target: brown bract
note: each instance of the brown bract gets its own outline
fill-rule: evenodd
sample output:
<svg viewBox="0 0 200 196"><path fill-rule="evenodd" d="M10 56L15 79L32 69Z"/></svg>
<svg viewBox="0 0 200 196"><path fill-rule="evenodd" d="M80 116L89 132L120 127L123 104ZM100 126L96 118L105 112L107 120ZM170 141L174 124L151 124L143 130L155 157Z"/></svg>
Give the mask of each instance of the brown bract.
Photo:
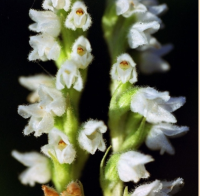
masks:
<svg viewBox="0 0 200 196"><path fill-rule="evenodd" d="M59 194L52 188L45 185L42 185L42 189L44 192L44 196L59 196Z"/></svg>
<svg viewBox="0 0 200 196"><path fill-rule="evenodd" d="M82 196L81 189L81 188L77 182L72 182L67 186L66 190L61 193L61 196Z"/></svg>

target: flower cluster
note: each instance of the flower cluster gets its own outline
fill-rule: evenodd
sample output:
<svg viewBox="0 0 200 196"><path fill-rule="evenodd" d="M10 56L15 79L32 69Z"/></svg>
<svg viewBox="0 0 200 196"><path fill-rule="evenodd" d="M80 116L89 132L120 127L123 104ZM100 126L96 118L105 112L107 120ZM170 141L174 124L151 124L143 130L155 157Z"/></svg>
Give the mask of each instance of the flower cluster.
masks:
<svg viewBox="0 0 200 196"><path fill-rule="evenodd" d="M81 36L74 43L72 48L72 52L70 60L66 60L58 71L56 78L56 88L60 90L64 89L66 85L68 89L72 87L78 91L81 91L83 87L83 80L80 73L79 69L86 69L89 64L90 64L93 58L92 54L91 53L91 46L89 42L85 37Z"/></svg>
<svg viewBox="0 0 200 196"><path fill-rule="evenodd" d="M45 196L63 196L74 195L79 196L84 195L81 182L74 180L79 178L84 165L88 158L89 153L93 155L98 150L104 152L107 147L102 135L108 130L103 121L91 119L81 124L78 118L78 102L85 82L87 69L93 58L91 46L85 32L91 26L92 20L83 1L75 1L72 6L70 0L44 0L42 6L45 11L30 10L29 14L34 23L30 25L29 29L40 34L30 37L30 43L33 49L28 58L30 61L39 60L45 61L54 60L58 69L56 77L51 77L43 74L27 77L19 77L20 84L32 91L28 98L30 105L20 105L17 112L24 118L29 120L28 125L23 129L24 136L33 133L36 138L46 133L49 143L43 145L40 150L45 156L35 152L25 153L20 153L14 150L11 155L28 168L19 177L22 183L34 186L36 182L44 184L52 180L57 190L45 185L42 186ZM172 44L162 45L152 35L164 26L159 16L168 9L166 4L158 5L157 0L116 0L112 5L111 19L106 21L108 32L104 34L106 38L112 38L107 42L113 47L109 47L112 57L113 65L110 72L111 78L113 79L111 87L113 92L109 109L109 124L113 152L105 166L105 160L111 147L108 148L100 164L100 182L106 196L121 195L123 182L132 181L137 184L141 179L147 179L150 175L144 165L155 160L149 155L145 155L139 152L138 148L144 143L152 150L160 150L160 154L168 153L174 155L174 149L166 137L177 137L186 133L190 129L187 127L174 125L177 121L172 113L185 104L185 97L170 97L169 92L160 92L150 87L136 87L132 85L137 82L136 64L140 65L140 70L145 73L169 70L169 64L160 58L172 49ZM174 195L183 184L183 180L179 178L171 182L156 180L150 183L139 186L132 192L123 195L140 196ZM126 27L118 32L113 32L119 27L115 24L122 21ZM127 45L132 49L138 50L133 55L134 59L127 52ZM118 34L123 43L115 47L115 41L118 40ZM117 26L112 29L113 23ZM114 38L108 37L113 35Z"/></svg>
<svg viewBox="0 0 200 196"><path fill-rule="evenodd" d="M125 22L130 20L131 25L127 27L128 35L127 34L128 39L128 43L131 49L136 49L140 52L138 54L140 61L137 62L141 71L146 74L150 74L156 72L163 72L169 70L170 67L168 63L161 58L164 55L171 51L173 47L169 44L162 46L158 40L154 37L152 35L158 31L158 30L164 26L159 16L165 12L168 8L166 4L159 5L157 0L153 1L139 0L116 0L116 15L121 16L125 18Z"/></svg>
<svg viewBox="0 0 200 196"><path fill-rule="evenodd" d="M177 122L176 118L171 113L181 107L185 102L185 97L175 97L173 98L169 96L169 92L165 91L166 92L159 92L153 88L148 87L146 88L141 88L133 95L130 108L132 112L138 113L146 118L146 122L152 123L152 127L146 139L146 144L150 149L155 150L160 150L160 154L162 154L166 151L170 154L174 154L174 150L166 137L166 136L173 137L177 137L182 135L186 133L189 129L188 127L184 126L179 127L172 124Z"/></svg>
<svg viewBox="0 0 200 196"><path fill-rule="evenodd" d="M87 12L87 8L82 1L78 1L73 4L71 11L68 15L65 22L65 27L63 27L62 22L62 18L59 13L64 9L65 14L70 10L71 2L70 0L45 0L43 3L43 8L47 11L37 11L32 9L28 12L30 17L35 23L31 24L29 27L30 30L41 34L35 36L31 36L29 42L33 50L29 55L28 58L30 61L39 60L45 61L50 60L56 60L59 58L61 50L61 46L59 43L63 42L59 38L60 32L65 28L76 30L78 28L82 28L85 32L91 25L91 17Z"/></svg>
<svg viewBox="0 0 200 196"><path fill-rule="evenodd" d="M28 105L20 105L18 108L18 112L22 117L26 118L30 118L29 122L23 131L26 136L33 132L36 137L40 136L44 133L48 134L48 144L43 146L41 149L42 152L50 158L56 158L60 164L72 164L76 157L76 150L66 134L61 130L55 128L55 118L56 116L60 117L63 116L68 107L66 98L64 97L63 93L55 88L55 79L45 75L41 74L35 76L25 77L20 77L19 82L24 86L33 91L28 97L32 104ZM20 179L23 184L30 184L32 187L36 182L41 183L45 183L50 180L50 172L51 174L50 166L47 167L48 159L41 155L37 153L29 153L21 154L16 151L12 152L13 157L22 163L30 168L25 171L20 175ZM90 120L81 126L79 131L78 142L81 148L92 154L94 154L98 148L101 151L105 151L106 147L103 139L102 134L106 132L107 128L102 121L94 120ZM44 175L40 181L39 179L40 175ZM76 138L76 133L74 133L74 137ZM91 58L91 54L87 55ZM41 169L36 169L41 166ZM32 159L28 158L32 156Z"/></svg>
<svg viewBox="0 0 200 196"><path fill-rule="evenodd" d="M49 133L49 132L54 126L54 117L57 116L61 116L64 114L66 107L66 101L61 92L59 91L55 88L49 87L42 85L40 85L38 89L38 93L40 102L31 104L27 106L21 105L18 108L18 112L22 117L26 118L30 118L30 120L27 126L25 127L24 132L25 135L29 135L30 133L35 132L34 136L39 136L43 133Z"/></svg>
<svg viewBox="0 0 200 196"><path fill-rule="evenodd" d="M153 161L153 160L150 156L146 155L133 151L129 151L129 152L124 153L120 156L117 167L120 179L125 182L132 181L136 183L141 179L139 178L148 178L149 174L146 170L143 164ZM177 179L169 182L165 181L156 180L149 184L142 185L136 188L131 194L131 196L147 196L152 195L156 196L163 195L172 195L179 191L179 190L183 185L183 179L179 178Z"/></svg>

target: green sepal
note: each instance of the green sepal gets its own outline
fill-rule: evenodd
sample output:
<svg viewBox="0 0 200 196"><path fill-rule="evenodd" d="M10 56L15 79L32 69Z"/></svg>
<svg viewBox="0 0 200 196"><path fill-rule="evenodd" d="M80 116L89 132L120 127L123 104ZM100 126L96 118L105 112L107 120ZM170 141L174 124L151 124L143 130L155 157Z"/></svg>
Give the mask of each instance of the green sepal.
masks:
<svg viewBox="0 0 200 196"><path fill-rule="evenodd" d="M70 143L76 146L77 140L76 141L78 129L79 123L77 117L76 117L74 109L71 104L71 100L69 94L68 94L66 99L67 101L67 106L65 115L63 117L63 124L64 122L63 127L63 132L68 136L69 140Z"/></svg>
<svg viewBox="0 0 200 196"><path fill-rule="evenodd" d="M63 129L64 131L63 124L63 116L59 117L60 116L56 116L55 118L54 116L54 127L62 131Z"/></svg>
<svg viewBox="0 0 200 196"><path fill-rule="evenodd" d="M136 132L141 123L143 119L143 116L138 113L135 113L131 111L129 111L128 114L125 127L125 131L124 131L125 137L129 136L128 137Z"/></svg>
<svg viewBox="0 0 200 196"><path fill-rule="evenodd" d="M53 164L51 165L53 166L52 169L52 180L56 189L58 192L62 192L65 188L68 183L72 180L71 169L71 165L69 164L60 164L54 155L53 155L49 152L48 152L51 157L52 161Z"/></svg>
<svg viewBox="0 0 200 196"><path fill-rule="evenodd" d="M111 182L116 182L120 180L119 177L117 169L117 164L119 160L121 154L113 154L108 161L105 167L105 180Z"/></svg>
<svg viewBox="0 0 200 196"><path fill-rule="evenodd" d="M138 88L135 88L128 82L124 83L119 83L119 85L116 89L111 99L109 109L109 117L112 118L118 118L122 115L129 110L130 106L130 104L131 98L134 93L137 89ZM125 101L126 105L124 105L123 101ZM128 100L125 99L129 98L128 99Z"/></svg>
<svg viewBox="0 0 200 196"><path fill-rule="evenodd" d="M128 186L126 186L124 190L123 196L130 196L128 192Z"/></svg>
<svg viewBox="0 0 200 196"><path fill-rule="evenodd" d="M143 117L142 121L141 121L140 125L136 131L134 130L133 129L134 133L130 133L126 138L123 144L120 149L121 151L132 150L138 149L142 143L144 143L145 140L152 126L152 125L145 121L147 120Z"/></svg>

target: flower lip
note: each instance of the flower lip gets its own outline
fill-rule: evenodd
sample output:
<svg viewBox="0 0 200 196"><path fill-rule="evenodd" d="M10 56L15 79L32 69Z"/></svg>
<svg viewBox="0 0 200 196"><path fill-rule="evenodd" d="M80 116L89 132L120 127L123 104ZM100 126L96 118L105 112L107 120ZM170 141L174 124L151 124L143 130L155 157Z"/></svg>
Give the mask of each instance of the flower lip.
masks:
<svg viewBox="0 0 200 196"><path fill-rule="evenodd" d="M61 139L58 143L58 148L62 150L68 145Z"/></svg>
<svg viewBox="0 0 200 196"><path fill-rule="evenodd" d="M83 9L79 8L76 10L76 14L80 16L82 16L84 13Z"/></svg>
<svg viewBox="0 0 200 196"><path fill-rule="evenodd" d="M120 62L120 67L121 69L125 69L125 70L131 67L129 62L124 60Z"/></svg>
<svg viewBox="0 0 200 196"><path fill-rule="evenodd" d="M78 55L83 56L86 52L86 51L85 47L84 47L80 45L78 45L77 50L77 54L80 54Z"/></svg>
<svg viewBox="0 0 200 196"><path fill-rule="evenodd" d="M71 72L67 69L66 68L64 72L67 74L70 74Z"/></svg>

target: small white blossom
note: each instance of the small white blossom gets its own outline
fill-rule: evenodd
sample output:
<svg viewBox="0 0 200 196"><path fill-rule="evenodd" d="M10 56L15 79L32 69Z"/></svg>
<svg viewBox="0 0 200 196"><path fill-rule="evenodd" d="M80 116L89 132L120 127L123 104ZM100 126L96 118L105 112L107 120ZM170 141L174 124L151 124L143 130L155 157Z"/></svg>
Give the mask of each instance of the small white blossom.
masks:
<svg viewBox="0 0 200 196"><path fill-rule="evenodd" d="M117 0L116 3L116 9L117 15L123 15L125 17L129 17L134 14L137 13L142 13L147 11L146 7L137 0Z"/></svg>
<svg viewBox="0 0 200 196"><path fill-rule="evenodd" d="M162 5L150 6L148 9L151 13L156 15L160 15L164 13L168 10L168 8L166 4L160 4Z"/></svg>
<svg viewBox="0 0 200 196"><path fill-rule="evenodd" d="M168 140L166 136L171 137L178 137L186 133L189 129L187 126L181 126L181 127L166 123L162 123L160 124L155 125L151 128L150 132L147 137L145 142L148 148L149 148L152 150L160 150L160 155L164 154L165 151L170 154L174 154L175 153L174 149Z"/></svg>
<svg viewBox="0 0 200 196"><path fill-rule="evenodd" d="M50 113L51 112L56 115L58 116L62 116L64 114L66 107L66 100L63 96L61 92L55 88L45 87L47 86L41 85L38 91L38 92L40 99L39 107L42 108L44 108L46 112Z"/></svg>
<svg viewBox="0 0 200 196"><path fill-rule="evenodd" d="M154 21L159 23L160 24L160 28L163 28L164 27L161 19L156 15L148 11L144 13L138 13L137 16L137 21L139 22L146 23L150 22L154 22Z"/></svg>
<svg viewBox="0 0 200 196"><path fill-rule="evenodd" d="M30 61L39 60L45 61L50 60L55 60L59 57L60 53L60 46L55 39L55 38L47 34L39 34L41 35L31 36L30 39L29 43L33 49L33 51L29 54L28 58Z"/></svg>
<svg viewBox="0 0 200 196"><path fill-rule="evenodd" d="M30 18L34 21L35 21L35 23L30 25L29 28L31 30L40 33L46 33L54 37L58 36L60 32L61 28L61 26L60 21L57 15L50 11L38 11L31 9L30 8L29 14Z"/></svg>
<svg viewBox="0 0 200 196"><path fill-rule="evenodd" d="M66 27L73 30L76 30L76 28L82 28L84 32L85 31L90 27L92 22L91 19L90 15L87 12L87 8L84 3L80 1L76 1L73 5L71 9L71 11L67 17L65 24Z"/></svg>
<svg viewBox="0 0 200 196"><path fill-rule="evenodd" d="M169 96L169 92L165 91L166 92L159 92L153 88L149 87L145 87L147 88L141 88L133 95L131 103L131 107L130 107L132 112L138 113L144 116L148 122L156 124L162 122L172 123L176 123L176 118L170 113L181 107L185 102L185 97L180 97L172 98Z"/></svg>
<svg viewBox="0 0 200 196"><path fill-rule="evenodd" d="M22 116L24 118L30 118L30 119L28 124L23 131L25 135L29 135L30 133L34 132L36 133L33 135L37 137L42 135L42 133L49 133L49 131L53 128L54 124L54 118L52 113L47 113L44 108L40 107L38 103L37 103L26 106L20 105L18 108L18 114Z"/></svg>
<svg viewBox="0 0 200 196"><path fill-rule="evenodd" d="M140 46L144 45L149 44L148 39L149 35L153 34L154 33L159 30L160 26L160 24L156 21L151 21L149 22L138 22L133 25L132 26L129 31L128 35L128 39L129 45L132 49L134 49Z"/></svg>
<svg viewBox="0 0 200 196"><path fill-rule="evenodd" d="M149 46L153 47L145 51L141 52L141 60L139 66L141 71L146 74L151 74L157 72L162 72L167 71L171 68L170 67L169 63L162 59L161 57L167 54L173 49L173 45L172 44L168 44L161 46L157 48L156 47L156 46L152 44L152 45ZM156 48L153 48L154 47Z"/></svg>
<svg viewBox="0 0 200 196"><path fill-rule="evenodd" d="M117 166L118 173L121 180L125 182L132 181L133 181L136 183L142 178L147 178L149 177L149 173L146 170L144 166L144 164L145 164L154 160L151 156L147 155L142 155L144 154L134 151L129 151L127 152L122 154L119 159Z"/></svg>
<svg viewBox="0 0 200 196"><path fill-rule="evenodd" d="M42 5L43 8L47 10L55 11L56 10L63 9L67 12L69 10L71 2L71 0L44 0L43 4Z"/></svg>
<svg viewBox="0 0 200 196"><path fill-rule="evenodd" d="M143 4L148 7L150 6L154 6L159 4L160 3L156 0L141 0L142 4Z"/></svg>
<svg viewBox="0 0 200 196"><path fill-rule="evenodd" d="M158 6L158 2L153 0L141 0L140 2L147 7L148 11L155 15L160 15L167 11L168 9L167 5L165 4L159 4Z"/></svg>
<svg viewBox="0 0 200 196"><path fill-rule="evenodd" d="M101 151L105 151L106 147L103 138L102 134L106 132L107 130L107 128L103 121L93 120L89 120L89 121L85 123L80 131L78 138L79 143L81 147L90 153L93 154L95 153L97 149Z"/></svg>
<svg viewBox="0 0 200 196"><path fill-rule="evenodd" d="M179 178L173 181L168 182L164 181L156 180L149 184L145 184L138 187L135 190L131 195L132 196L170 196L178 192L180 188L184 185L183 179Z"/></svg>
<svg viewBox="0 0 200 196"><path fill-rule="evenodd" d="M139 46L137 49L139 51L145 51L149 49L155 49L153 48L157 49L160 49L161 47L161 43L154 37L149 34L145 34L147 39L148 44Z"/></svg>
<svg viewBox="0 0 200 196"><path fill-rule="evenodd" d="M37 91L39 88L39 87L41 84L49 87L53 87L54 85L54 81L53 77L48 76L43 74L36 74L38 75L30 76L20 76L19 78L19 82L22 86L27 88L28 90L33 91L33 92L29 94L28 98L27 98L29 102L34 103L38 101L39 101L39 96Z"/></svg>
<svg viewBox="0 0 200 196"><path fill-rule="evenodd" d="M25 171L20 174L19 178L22 184L27 185L34 186L36 182L42 184L44 184L50 181L51 179L51 170L49 160L44 156L36 152L22 153L19 152L14 150L13 152L12 150L12 156L19 161L19 162L28 167Z"/></svg>
<svg viewBox="0 0 200 196"><path fill-rule="evenodd" d="M35 131L35 136L39 136L43 133L49 133L49 131L53 128L54 124L54 117L55 115L60 116L64 114L66 106L66 102L61 92L54 88L47 87L43 85L41 85L38 91L40 102L26 106L20 105L18 108L18 113L24 118L30 118L30 120L27 126L25 127L24 132L25 135L29 135L31 133Z"/></svg>
<svg viewBox="0 0 200 196"><path fill-rule="evenodd" d="M93 58L93 57L91 53L92 49L91 48L90 42L85 37L81 36L74 42L72 49L71 59L73 59L76 63L78 67L78 68L85 69L91 62Z"/></svg>
<svg viewBox="0 0 200 196"><path fill-rule="evenodd" d="M120 81L123 83L125 83L129 81L131 83L135 83L137 80L137 74L135 66L136 66L135 62L133 60L130 56L131 55L125 54L121 54L117 59L117 63L114 64L112 68L110 73L112 78L112 79Z"/></svg>
<svg viewBox="0 0 200 196"><path fill-rule="evenodd" d="M83 81L80 73L77 66L74 61L70 60L67 60L61 67L58 72L56 78L56 88L60 90L64 88L66 84L67 88L71 88L73 84L73 88L77 90L77 91L81 91L83 87Z"/></svg>
<svg viewBox="0 0 200 196"><path fill-rule="evenodd" d="M48 137L48 144L42 147L41 149L43 153L50 157L51 157L51 155L55 156L61 164L65 163L69 163L70 164L74 161L76 154L76 152L73 147L70 143L67 136L62 132L59 130L55 128L54 128L49 132ZM52 154L49 154L50 153Z"/></svg>
<svg viewBox="0 0 200 196"><path fill-rule="evenodd" d="M184 184L184 182L182 178L177 178L176 180L170 181L161 181L162 185L163 185L162 190L163 193L168 193L166 194L172 195L176 193L181 189Z"/></svg>

